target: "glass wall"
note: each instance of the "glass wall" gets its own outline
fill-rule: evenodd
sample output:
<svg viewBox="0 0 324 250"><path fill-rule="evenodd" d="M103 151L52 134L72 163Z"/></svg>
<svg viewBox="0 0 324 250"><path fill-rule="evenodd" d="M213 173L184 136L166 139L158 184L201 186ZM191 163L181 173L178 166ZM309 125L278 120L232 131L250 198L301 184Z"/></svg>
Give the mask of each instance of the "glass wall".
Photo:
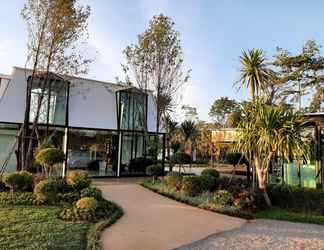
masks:
<svg viewBox="0 0 324 250"><path fill-rule="evenodd" d="M111 132L94 130L90 130L70 129L69 134L67 170L74 170L79 169L88 171L91 176L116 176L117 174L118 141L118 134L115 132Z"/></svg>
<svg viewBox="0 0 324 250"><path fill-rule="evenodd" d="M126 130L133 130L142 131L146 129L146 95L140 92L128 90L129 91L123 91L119 92L120 104L120 117L121 115L120 124L120 128Z"/></svg>
<svg viewBox="0 0 324 250"><path fill-rule="evenodd" d="M37 114L39 108L39 112L38 122L44 124L61 125L65 125L66 120L67 98L67 91L68 85L66 82L59 80L49 80L46 85L43 80L34 80L31 92L30 115L30 122L33 122ZM40 102L41 103L40 108L39 107Z"/></svg>
<svg viewBox="0 0 324 250"><path fill-rule="evenodd" d="M5 172L9 172L16 171L17 169L17 138L19 127L18 125L10 124L0 124L0 168L4 167L5 163L5 168L4 168Z"/></svg>

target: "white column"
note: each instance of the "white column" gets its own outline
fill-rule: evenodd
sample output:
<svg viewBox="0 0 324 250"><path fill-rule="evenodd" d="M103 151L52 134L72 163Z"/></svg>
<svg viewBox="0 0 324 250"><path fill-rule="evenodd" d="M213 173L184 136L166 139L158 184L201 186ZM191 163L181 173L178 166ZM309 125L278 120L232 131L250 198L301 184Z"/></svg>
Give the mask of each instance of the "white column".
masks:
<svg viewBox="0 0 324 250"><path fill-rule="evenodd" d="M119 135L118 150L118 155L117 170L117 175L119 178L120 174L121 158L122 142L122 133L123 132L119 131Z"/></svg>
<svg viewBox="0 0 324 250"><path fill-rule="evenodd" d="M63 179L65 176L65 175L67 167L66 164L67 166L67 162L68 146L68 128L65 128L64 132L63 143L63 151L65 155L66 160L63 162L62 175Z"/></svg>

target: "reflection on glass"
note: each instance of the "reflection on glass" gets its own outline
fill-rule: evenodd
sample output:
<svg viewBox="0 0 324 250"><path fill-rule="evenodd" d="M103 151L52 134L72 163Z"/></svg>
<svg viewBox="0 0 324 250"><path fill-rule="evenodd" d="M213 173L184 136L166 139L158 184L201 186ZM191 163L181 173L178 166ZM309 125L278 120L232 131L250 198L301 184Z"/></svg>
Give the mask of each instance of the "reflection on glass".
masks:
<svg viewBox="0 0 324 250"><path fill-rule="evenodd" d="M88 171L91 176L116 176L117 170L117 166L118 138L117 133L91 130L78 130L74 129L70 131L69 136L68 159L67 164L68 170L73 170L80 169Z"/></svg>
<svg viewBox="0 0 324 250"><path fill-rule="evenodd" d="M33 122L38 112L38 122L46 124L65 125L66 114L67 102L67 83L63 81L59 80L50 80L45 85L44 80L34 80L31 92L30 115L30 121Z"/></svg>
<svg viewBox="0 0 324 250"><path fill-rule="evenodd" d="M6 161L7 163L5 170L7 172L17 171L16 170L17 162L17 158L15 153L17 149L16 137L18 133L18 127L17 125L13 125L1 124L0 131L0 166L4 166L3 165ZM10 156L10 152L14 149L14 154L13 152Z"/></svg>

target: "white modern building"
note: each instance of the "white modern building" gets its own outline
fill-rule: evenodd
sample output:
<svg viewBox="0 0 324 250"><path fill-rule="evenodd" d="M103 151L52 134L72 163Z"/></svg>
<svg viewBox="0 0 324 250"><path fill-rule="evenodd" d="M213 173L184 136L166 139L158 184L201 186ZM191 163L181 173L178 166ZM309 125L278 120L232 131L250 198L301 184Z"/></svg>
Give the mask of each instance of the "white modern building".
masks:
<svg viewBox="0 0 324 250"><path fill-rule="evenodd" d="M140 162L150 160L150 141L159 139L163 148L159 153L162 163L164 163L165 149L165 135L163 131L156 133L156 107L152 93L148 91L144 92L134 87L81 78L72 77L65 81L59 76L51 73L42 103L38 120L38 136L42 138L51 138L51 143L65 151L67 157L62 169L63 173L70 169L86 169L94 176L117 176L140 175L144 174L145 170ZM14 66L11 75L0 75L0 167L6 162L6 171L12 171L17 169L17 154L12 154L8 160L9 153L17 146L17 136L25 118L25 111L27 110L27 118L31 124L35 116L43 79L39 77L32 82L30 103L26 110L26 104L27 87L30 82L32 71ZM37 146L37 141L35 141L35 149Z"/></svg>

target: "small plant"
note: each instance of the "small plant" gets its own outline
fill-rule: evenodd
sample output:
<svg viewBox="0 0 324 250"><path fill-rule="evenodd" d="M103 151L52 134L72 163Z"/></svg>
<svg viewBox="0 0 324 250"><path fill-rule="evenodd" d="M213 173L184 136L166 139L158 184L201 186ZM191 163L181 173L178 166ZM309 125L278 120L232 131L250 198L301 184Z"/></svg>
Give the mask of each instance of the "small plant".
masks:
<svg viewBox="0 0 324 250"><path fill-rule="evenodd" d="M95 198L91 197L84 197L80 199L79 199L76 204L76 208L81 212L86 213L90 213L90 214L94 213L96 209L98 206L98 202Z"/></svg>
<svg viewBox="0 0 324 250"><path fill-rule="evenodd" d="M187 176L183 178L181 192L185 195L192 196L196 196L200 194L203 190L202 189L202 185L200 177L196 176Z"/></svg>
<svg viewBox="0 0 324 250"><path fill-rule="evenodd" d="M168 187L173 188L177 189L175 190L180 190L182 185L182 180L183 178L181 174L177 172L169 172L165 177L164 179Z"/></svg>
<svg viewBox="0 0 324 250"><path fill-rule="evenodd" d="M59 186L57 182L54 180L49 179L41 181L35 186L34 192L36 196L37 202L41 204L53 204L57 202L58 200L59 194L58 196L59 190Z"/></svg>
<svg viewBox="0 0 324 250"><path fill-rule="evenodd" d="M30 173L26 171L20 171L18 172L14 172L6 174L3 179L4 183L10 188L10 190L14 192L19 191L32 191L33 189L34 178L33 174Z"/></svg>
<svg viewBox="0 0 324 250"><path fill-rule="evenodd" d="M213 202L217 205L223 206L232 205L234 200L233 195L229 192L225 190L219 190L215 192L213 198Z"/></svg>
<svg viewBox="0 0 324 250"><path fill-rule="evenodd" d="M43 166L45 175L48 177L52 175L51 174L53 170L53 166L56 164L64 162L65 156L64 152L62 150L55 148L46 148L38 150L37 151L35 157L36 163L37 163Z"/></svg>
<svg viewBox="0 0 324 250"><path fill-rule="evenodd" d="M78 191L80 191L85 188L89 187L91 183L91 179L90 179L87 171L81 170L76 170L68 172L67 177L67 183L72 186L72 187Z"/></svg>
<svg viewBox="0 0 324 250"><path fill-rule="evenodd" d="M201 176L207 176L207 175L215 178L219 178L220 174L219 173L216 169L210 168L206 168L208 169L204 169L201 173Z"/></svg>
<svg viewBox="0 0 324 250"><path fill-rule="evenodd" d="M157 177L163 175L163 168L161 164L155 164L157 165L152 165L147 167L146 170L146 174L150 176L152 176L153 180L153 184L154 183Z"/></svg>
<svg viewBox="0 0 324 250"><path fill-rule="evenodd" d="M101 190L95 187L87 187L89 188L82 189L81 192L81 198L87 197L91 197L96 199L97 200L101 200L102 198L102 194Z"/></svg>

